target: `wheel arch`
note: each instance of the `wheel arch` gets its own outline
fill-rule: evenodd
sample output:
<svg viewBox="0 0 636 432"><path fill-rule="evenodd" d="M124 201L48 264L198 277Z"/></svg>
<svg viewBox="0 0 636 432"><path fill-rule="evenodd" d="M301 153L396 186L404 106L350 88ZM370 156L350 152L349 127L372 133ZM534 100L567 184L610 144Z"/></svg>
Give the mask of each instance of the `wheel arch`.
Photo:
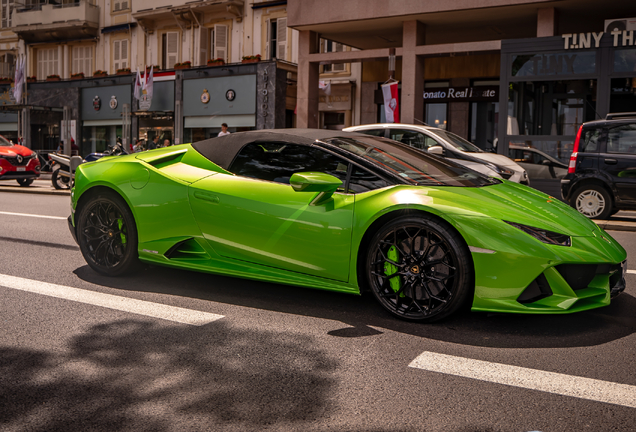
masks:
<svg viewBox="0 0 636 432"><path fill-rule="evenodd" d="M357 252L356 261L356 271L357 283L360 293L368 290L364 268L365 265L364 260L371 240L374 234L384 225L390 221L403 216L411 216L424 215L435 220L457 234L466 250L470 249L462 233L451 223L443 217L439 215L421 208L400 208L385 213L378 217L369 225L361 239ZM471 260L470 267L472 270L472 278L474 281L474 265L470 251L468 254Z"/></svg>
<svg viewBox="0 0 636 432"><path fill-rule="evenodd" d="M616 200L614 191L608 183L601 179L597 177L586 177L573 184L570 189L570 193L568 198L568 202L572 205L572 201L575 197L577 191L583 187L591 185L595 185L601 187L606 190L612 200L614 204Z"/></svg>
<svg viewBox="0 0 636 432"><path fill-rule="evenodd" d="M134 219L136 224L137 219L133 207L124 194L119 190L111 185L101 184L97 184L85 190L81 194L77 201L75 208L74 214L75 216L79 215L83 206L91 197L101 192L104 193L113 193L121 198L127 206L132 215ZM76 228L77 222L74 217L73 223Z"/></svg>

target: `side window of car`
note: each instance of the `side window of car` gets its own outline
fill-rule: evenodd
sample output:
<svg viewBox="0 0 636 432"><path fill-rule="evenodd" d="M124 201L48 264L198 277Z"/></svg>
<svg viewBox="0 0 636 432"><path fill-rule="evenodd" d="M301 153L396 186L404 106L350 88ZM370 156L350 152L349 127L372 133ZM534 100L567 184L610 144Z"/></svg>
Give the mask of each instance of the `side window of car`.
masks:
<svg viewBox="0 0 636 432"><path fill-rule="evenodd" d="M370 130L365 130L355 131L361 133L368 135L380 137L384 137L385 135L385 130L383 129L368 129Z"/></svg>
<svg viewBox="0 0 636 432"><path fill-rule="evenodd" d="M598 141L601 135L602 129L598 128L593 129L584 129L582 134L582 138L579 145L579 152L583 152L590 153L598 151Z"/></svg>
<svg viewBox="0 0 636 432"><path fill-rule="evenodd" d="M389 134L389 138L403 143L413 147L421 149L425 149L431 146L438 145L433 139L424 135L423 133L414 131L398 129L390 129Z"/></svg>
<svg viewBox="0 0 636 432"><path fill-rule="evenodd" d="M629 124L608 129L607 142L607 150L609 153L613 153L636 154L636 124Z"/></svg>
<svg viewBox="0 0 636 432"><path fill-rule="evenodd" d="M359 167L353 166L352 172L349 184L349 193L361 193L389 186L390 183L374 174Z"/></svg>
<svg viewBox="0 0 636 432"><path fill-rule="evenodd" d="M288 143L254 142L243 147L229 168L230 172L240 176L287 184L294 173L311 171L327 173L336 177L345 182L348 168L348 163L338 157L314 147L297 145ZM344 185L340 190L344 191Z"/></svg>

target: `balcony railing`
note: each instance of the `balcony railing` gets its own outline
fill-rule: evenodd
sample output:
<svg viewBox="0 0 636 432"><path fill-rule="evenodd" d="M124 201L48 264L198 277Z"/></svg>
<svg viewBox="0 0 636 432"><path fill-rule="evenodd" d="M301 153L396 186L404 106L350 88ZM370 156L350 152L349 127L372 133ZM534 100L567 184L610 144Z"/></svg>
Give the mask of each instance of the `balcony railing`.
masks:
<svg viewBox="0 0 636 432"><path fill-rule="evenodd" d="M12 24L14 28L23 26L40 25L49 25L54 24L58 27L63 27L67 21L76 21L94 23L97 27L99 20L99 7L96 0L79 0L81 1L69 2L60 4L44 3L29 5L23 8L15 9L12 16Z"/></svg>

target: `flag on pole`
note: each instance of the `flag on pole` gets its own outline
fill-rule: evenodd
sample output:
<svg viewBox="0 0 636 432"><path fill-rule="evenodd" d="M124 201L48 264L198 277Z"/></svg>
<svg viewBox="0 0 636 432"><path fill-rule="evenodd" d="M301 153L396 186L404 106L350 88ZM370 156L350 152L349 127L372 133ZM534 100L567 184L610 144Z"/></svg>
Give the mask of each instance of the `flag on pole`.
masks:
<svg viewBox="0 0 636 432"><path fill-rule="evenodd" d="M398 92L398 81L393 82L384 84L381 86L382 88L384 103L385 114L387 123L399 123L400 121L399 113Z"/></svg>
<svg viewBox="0 0 636 432"><path fill-rule="evenodd" d="M150 72L149 76L146 77L144 87L145 93L148 99L151 100L153 96L153 74L154 74L153 70L154 66L151 66Z"/></svg>
<svg viewBox="0 0 636 432"><path fill-rule="evenodd" d="M15 73L13 94L17 104L22 104L22 95L23 91L22 90L24 85L25 79L25 62L24 57L20 56L17 61Z"/></svg>
<svg viewBox="0 0 636 432"><path fill-rule="evenodd" d="M142 83L139 68L137 68L137 72L135 81L134 86L134 97L139 100L141 97Z"/></svg>

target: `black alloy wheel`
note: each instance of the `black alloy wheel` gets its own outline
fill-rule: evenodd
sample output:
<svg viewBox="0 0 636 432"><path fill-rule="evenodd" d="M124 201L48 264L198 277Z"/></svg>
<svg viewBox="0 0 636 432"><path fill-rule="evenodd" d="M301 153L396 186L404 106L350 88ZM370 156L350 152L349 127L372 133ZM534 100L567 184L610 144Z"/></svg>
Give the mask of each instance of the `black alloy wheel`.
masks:
<svg viewBox="0 0 636 432"><path fill-rule="evenodd" d="M21 179L17 179L17 181L20 186L27 187L31 185L33 183L34 179L32 178L23 178Z"/></svg>
<svg viewBox="0 0 636 432"><path fill-rule="evenodd" d="M473 290L473 266L469 251L460 236L449 226L432 218L422 217L400 217L389 222L376 233L371 241L367 259L367 275L371 290L381 305L392 314L400 318L412 321L429 322L441 319L455 312L465 304Z"/></svg>
<svg viewBox="0 0 636 432"><path fill-rule="evenodd" d="M99 194L92 196L80 210L76 226L78 242L82 253L89 266L99 273L109 276L117 276L131 271L138 265L137 236L137 230L133 216L124 200L114 193L100 192Z"/></svg>

